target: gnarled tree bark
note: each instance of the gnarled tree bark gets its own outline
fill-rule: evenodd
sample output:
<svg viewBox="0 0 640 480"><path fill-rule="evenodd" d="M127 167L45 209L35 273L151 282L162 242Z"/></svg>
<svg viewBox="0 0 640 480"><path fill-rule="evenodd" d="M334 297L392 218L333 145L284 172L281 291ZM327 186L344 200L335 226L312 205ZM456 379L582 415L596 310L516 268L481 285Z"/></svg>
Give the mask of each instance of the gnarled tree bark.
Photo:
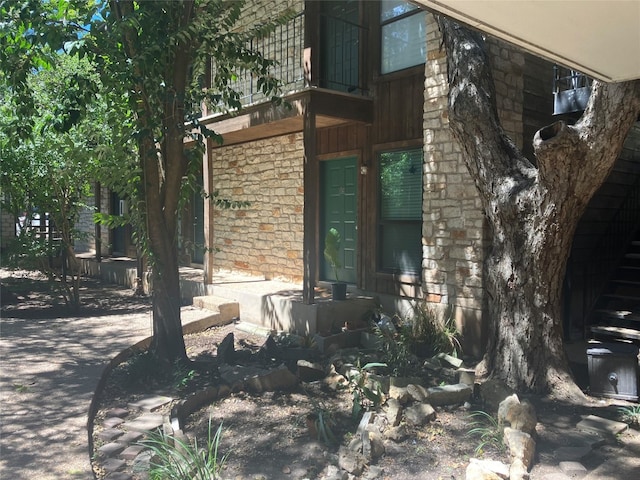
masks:
<svg viewBox="0 0 640 480"><path fill-rule="evenodd" d="M479 192L492 237L491 248L485 260L484 281L488 298L489 340L487 352L478 372L500 379L519 391L550 393L559 397L578 397L582 395L572 378L563 348L561 307L563 282L567 260L576 226L590 199L606 178L621 150L625 137L640 113L640 81L615 84L594 83L590 101L580 121L572 126L560 122L542 129L535 135L534 144L537 166L528 160L505 133L498 120L493 77L481 34L441 16L439 22L447 55L449 82L449 119L453 133L462 147L465 161Z"/></svg>

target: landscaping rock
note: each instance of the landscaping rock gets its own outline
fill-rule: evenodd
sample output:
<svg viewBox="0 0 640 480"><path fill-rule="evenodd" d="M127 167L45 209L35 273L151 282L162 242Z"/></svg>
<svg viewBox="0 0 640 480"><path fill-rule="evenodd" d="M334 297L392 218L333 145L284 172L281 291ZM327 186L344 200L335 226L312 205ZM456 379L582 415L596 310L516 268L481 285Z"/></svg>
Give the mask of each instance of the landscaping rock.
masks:
<svg viewBox="0 0 640 480"><path fill-rule="evenodd" d="M304 382L310 382L317 381L323 379L326 375L324 367L320 364L311 362L307 360L302 359L297 361L297 370L299 379Z"/></svg>
<svg viewBox="0 0 640 480"><path fill-rule="evenodd" d="M484 382L479 385L479 394L486 410L490 412L496 412L501 401L515 392L503 382L498 380L491 379Z"/></svg>
<svg viewBox="0 0 640 480"><path fill-rule="evenodd" d="M525 400L521 403L516 393L504 399L499 405L498 412L498 421L500 425L508 422L512 428L529 433L529 434L534 435L537 421L535 409L531 403Z"/></svg>
<svg viewBox="0 0 640 480"><path fill-rule="evenodd" d="M504 440L510 451L510 455L514 462L517 460L521 460L527 472L532 464L535 452L535 442L530 434L508 427L504 428Z"/></svg>
<svg viewBox="0 0 640 480"><path fill-rule="evenodd" d="M505 479L509 478L509 466L501 462L493 460L483 460L471 458L470 463L466 470L466 480L492 480Z"/></svg>
<svg viewBox="0 0 640 480"><path fill-rule="evenodd" d="M469 400L472 394L472 390L470 386L465 384L455 384L453 385L449 385L427 388L427 397L430 404L434 406L460 404Z"/></svg>
<svg viewBox="0 0 640 480"><path fill-rule="evenodd" d="M340 468L351 474L358 476L362 473L367 462L365 458L361 453L351 450L347 447L341 446L338 453L338 463Z"/></svg>
<svg viewBox="0 0 640 480"><path fill-rule="evenodd" d="M219 364L234 364L235 348L234 344L235 344L234 336L234 332L229 332L220 343L217 349L217 357Z"/></svg>
<svg viewBox="0 0 640 480"><path fill-rule="evenodd" d="M251 377L245 381L247 388L257 393L264 391L271 391L290 388L297 384L298 378L284 365L271 370L267 373Z"/></svg>
<svg viewBox="0 0 640 480"><path fill-rule="evenodd" d="M508 478L508 475L504 476L500 475L486 466L480 460L471 459L471 461L467 467L465 474L465 480L504 480Z"/></svg>
<svg viewBox="0 0 640 480"><path fill-rule="evenodd" d="M423 424L436 418L436 413L434 408L429 404L424 403L420 403L411 406L405 409L404 415L405 419L409 424L417 426L423 425Z"/></svg>
<svg viewBox="0 0 640 480"><path fill-rule="evenodd" d="M395 427L399 425L401 421L403 409L402 406L398 400L393 398L388 398L384 410L387 421L390 426Z"/></svg>
<svg viewBox="0 0 640 480"><path fill-rule="evenodd" d="M384 431L384 437L387 439L397 443L401 442L407 438L409 434L406 425L402 424L401 425L394 427L389 428Z"/></svg>
<svg viewBox="0 0 640 480"><path fill-rule="evenodd" d="M427 389L421 385L409 384L406 388L407 393L410 395L413 400L419 402L423 402L428 399L429 393Z"/></svg>
<svg viewBox="0 0 640 480"><path fill-rule="evenodd" d="M514 459L511 464L509 471L509 480L525 480L529 478L528 469L524 463L521 459Z"/></svg>

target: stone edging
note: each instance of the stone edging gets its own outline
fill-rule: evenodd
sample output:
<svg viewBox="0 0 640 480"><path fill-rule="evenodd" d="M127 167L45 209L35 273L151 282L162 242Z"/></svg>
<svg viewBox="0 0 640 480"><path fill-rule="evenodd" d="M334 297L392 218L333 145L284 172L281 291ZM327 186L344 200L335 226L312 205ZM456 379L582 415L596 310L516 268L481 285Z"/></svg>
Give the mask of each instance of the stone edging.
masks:
<svg viewBox="0 0 640 480"><path fill-rule="evenodd" d="M97 479L91 460L94 453L94 447L93 434L95 418L98 411L98 400L106 385L108 379L113 369L136 354L147 350L151 344L152 336L149 336L122 351L110 360L103 370L93 395L88 411L87 427L88 439L88 451L91 468L94 480L98 480ZM183 335L191 334L200 332L214 326L219 326L226 322L220 322L220 315L214 313L203 318L192 321L183 325ZM182 415L182 408L177 411ZM174 416L172 410L172 421Z"/></svg>

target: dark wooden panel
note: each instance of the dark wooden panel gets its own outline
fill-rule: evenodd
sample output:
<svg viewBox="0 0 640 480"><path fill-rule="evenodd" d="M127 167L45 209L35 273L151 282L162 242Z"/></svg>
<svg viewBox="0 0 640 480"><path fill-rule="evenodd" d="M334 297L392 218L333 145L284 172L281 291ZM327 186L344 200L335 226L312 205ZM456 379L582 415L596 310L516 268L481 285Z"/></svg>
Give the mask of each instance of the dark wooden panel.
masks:
<svg viewBox="0 0 640 480"><path fill-rule="evenodd" d="M372 140L374 144L381 144L413 139L422 138L422 119L424 100L424 78L423 67L407 71L405 75L395 75L389 79L379 79L375 87L374 137Z"/></svg>

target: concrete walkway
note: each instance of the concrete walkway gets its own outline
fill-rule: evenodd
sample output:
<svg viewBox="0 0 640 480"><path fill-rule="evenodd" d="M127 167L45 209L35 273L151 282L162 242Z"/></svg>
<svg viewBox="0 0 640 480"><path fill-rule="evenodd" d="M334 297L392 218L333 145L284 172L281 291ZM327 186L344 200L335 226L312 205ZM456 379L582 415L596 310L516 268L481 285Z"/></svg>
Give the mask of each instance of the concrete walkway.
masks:
<svg viewBox="0 0 640 480"><path fill-rule="evenodd" d="M26 319L22 318L2 318L0 329L0 480L40 480L93 479L88 451L87 414L93 393L106 362L124 349L151 334L151 313L124 314L115 308L111 315L81 318ZM212 313L186 306L183 310L183 323L208 316Z"/></svg>

